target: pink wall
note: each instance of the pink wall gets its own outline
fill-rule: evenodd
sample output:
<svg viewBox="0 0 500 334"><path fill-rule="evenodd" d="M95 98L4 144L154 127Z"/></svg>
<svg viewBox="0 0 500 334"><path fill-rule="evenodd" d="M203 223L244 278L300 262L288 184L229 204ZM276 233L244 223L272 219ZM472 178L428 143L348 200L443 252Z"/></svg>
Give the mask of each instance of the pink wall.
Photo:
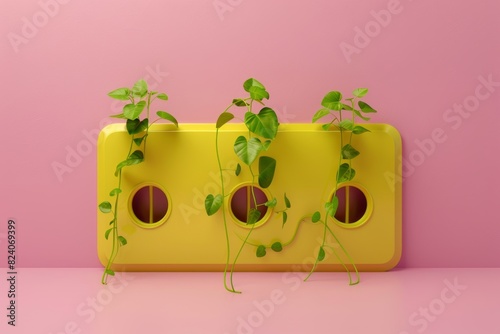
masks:
<svg viewBox="0 0 500 334"><path fill-rule="evenodd" d="M212 122L233 97L240 94L242 81L252 75L262 81L271 93L270 105L276 109L283 122L308 122L326 92L335 89L347 92L359 86L370 87L369 100L379 111L372 121L392 124L400 130L404 144L404 253L400 267L498 267L500 263L500 226L497 212L500 189L497 128L500 120L500 46L498 42L500 2L496 0L473 1L349 0L294 1L288 0L190 0L108 1L30 0L0 2L0 12L4 13L0 28L3 116L0 204L0 242L4 245L7 218L17 219L19 265L27 267L79 267L100 266L96 256L95 218L96 206L96 147L87 140L88 132L92 140L111 112L119 111L105 93L115 88L131 84L142 77L170 95L169 108L181 122ZM79 160L72 161L71 173L57 176L52 167L55 162L66 164L68 150L78 150L82 153ZM368 29L369 36L364 38L357 32Z"/></svg>

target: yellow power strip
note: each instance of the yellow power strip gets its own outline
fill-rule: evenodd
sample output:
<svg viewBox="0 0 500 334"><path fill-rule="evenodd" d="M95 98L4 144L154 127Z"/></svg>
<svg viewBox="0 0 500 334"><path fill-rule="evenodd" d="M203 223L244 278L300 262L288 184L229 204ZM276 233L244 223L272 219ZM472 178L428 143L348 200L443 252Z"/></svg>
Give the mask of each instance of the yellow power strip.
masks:
<svg viewBox="0 0 500 334"><path fill-rule="evenodd" d="M205 212L204 204L206 195L220 193L221 177L215 155L215 124L180 124L178 129L169 124L154 124L149 128L144 163L123 168L120 201L118 216L119 231L129 243L121 248L114 262L113 270L148 271L218 271L224 269L226 258L226 241L221 210L209 218ZM324 203L330 199L334 191L338 165L340 135L338 131L324 131L319 124L281 124L277 136L266 155L276 158L277 164L273 185L266 189L255 189L260 201L277 197L278 205L273 209L269 208L255 226L250 237L241 254L236 269L240 271L266 271L309 270L317 255L322 240L323 228L322 223L312 223L310 217L319 210L324 218ZM396 129L387 124L362 124L371 131L353 137L353 146L362 153L351 163L357 174L352 181L338 185L339 208L336 217L329 225L348 252L360 271L388 271L398 263L401 253L401 181L396 179L401 173L401 138ZM232 257L237 252L249 230L243 222L248 207L250 172L244 165L239 177L233 172L239 160L232 147L237 136L249 134L244 124L226 124L219 132L219 143L226 197L226 211ZM117 186L117 179L114 175L116 165L126 157L131 142L124 124L111 124L101 131L98 142L97 202L112 201L109 191ZM110 217L98 211L97 242L99 259L105 266L111 253L111 241L104 238ZM325 248L326 258L316 267L317 271L344 270L332 250L340 247L334 239L328 237L327 242L332 248ZM280 253L269 249L264 257L256 257L257 245L269 246L278 241L285 245ZM280 210L284 208L283 197L284 192L291 201L287 223L283 226Z"/></svg>

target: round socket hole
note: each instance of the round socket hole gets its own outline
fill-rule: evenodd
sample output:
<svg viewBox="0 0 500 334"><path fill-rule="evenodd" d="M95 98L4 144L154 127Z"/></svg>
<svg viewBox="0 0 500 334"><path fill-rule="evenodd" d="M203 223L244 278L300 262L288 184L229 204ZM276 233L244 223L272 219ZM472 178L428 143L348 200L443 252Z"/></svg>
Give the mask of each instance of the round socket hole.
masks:
<svg viewBox="0 0 500 334"><path fill-rule="evenodd" d="M363 191L358 188L354 186L348 185L350 186L344 186L338 189L335 195L339 198L339 203L337 211L334 217L341 223L348 224L352 224L358 222L364 216L366 212L368 207L368 203L367 198Z"/></svg>
<svg viewBox="0 0 500 334"><path fill-rule="evenodd" d="M262 220L268 211L268 207L264 205L268 200L267 196L264 191L257 187L247 186L243 186L234 192L230 202L230 207L233 214L236 219L245 224L248 220L248 215L251 209L257 208L260 213L260 218L256 221L258 222ZM257 202L257 206L255 205Z"/></svg>
<svg viewBox="0 0 500 334"><path fill-rule="evenodd" d="M152 185L141 187L134 195L132 201L132 210L137 219L144 224L154 224L160 222L164 218L168 211L169 207L169 202L165 193L159 188Z"/></svg>

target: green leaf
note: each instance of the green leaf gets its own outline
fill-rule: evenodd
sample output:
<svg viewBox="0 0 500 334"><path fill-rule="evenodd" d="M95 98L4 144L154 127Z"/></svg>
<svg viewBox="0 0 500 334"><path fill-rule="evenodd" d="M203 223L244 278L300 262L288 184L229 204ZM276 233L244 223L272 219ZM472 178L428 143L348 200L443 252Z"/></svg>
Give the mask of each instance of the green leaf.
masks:
<svg viewBox="0 0 500 334"><path fill-rule="evenodd" d="M255 114L251 112L246 112L244 121L248 129L255 134L263 137L267 139L274 139L277 134L279 124L276 113L271 108L265 107L260 110L259 114Z"/></svg>
<svg viewBox="0 0 500 334"><path fill-rule="evenodd" d="M342 147L341 152L343 159L352 159L356 157L361 153L355 149L352 145L348 144L347 144Z"/></svg>
<svg viewBox="0 0 500 334"><path fill-rule="evenodd" d="M109 195L112 196L114 196L122 192L123 191L119 188L114 188L110 193Z"/></svg>
<svg viewBox="0 0 500 334"><path fill-rule="evenodd" d="M291 208L291 204L290 201L286 195L286 193L284 193L284 199L286 208Z"/></svg>
<svg viewBox="0 0 500 334"><path fill-rule="evenodd" d="M327 123L322 125L323 130L329 130L330 127L332 123Z"/></svg>
<svg viewBox="0 0 500 334"><path fill-rule="evenodd" d="M271 199L273 200L269 200L264 204L266 207L270 207L271 208L276 206L277 204L277 199L275 198Z"/></svg>
<svg viewBox="0 0 500 334"><path fill-rule="evenodd" d="M236 140L234 146L234 150L238 157L247 165L251 165L261 151L262 149L262 145L260 139L254 137L247 141L246 137L240 135Z"/></svg>
<svg viewBox="0 0 500 334"><path fill-rule="evenodd" d="M359 98L360 98L366 95L368 91L368 89L366 88L358 88L353 91L353 95Z"/></svg>
<svg viewBox="0 0 500 334"><path fill-rule="evenodd" d="M362 101L358 101L358 105L362 112L367 113L375 113L378 112L366 103Z"/></svg>
<svg viewBox="0 0 500 334"><path fill-rule="evenodd" d="M178 122L174 116L169 113L168 113L164 111L159 111L155 114L161 118L167 120L171 122L177 127L178 127Z"/></svg>
<svg viewBox="0 0 500 334"><path fill-rule="evenodd" d="M113 229L114 228L111 228L105 231L105 239L108 240L110 232L111 233Z"/></svg>
<svg viewBox="0 0 500 334"><path fill-rule="evenodd" d="M269 94L265 89L258 87L250 87L249 91L250 95L251 98L257 101L261 101L264 99L269 99Z"/></svg>
<svg viewBox="0 0 500 334"><path fill-rule="evenodd" d="M109 224L109 225L113 225L111 224L115 223L115 219L114 219L110 221Z"/></svg>
<svg viewBox="0 0 500 334"><path fill-rule="evenodd" d="M98 207L99 209L102 213L107 213L111 212L112 208L111 202L105 201L101 203L100 203Z"/></svg>
<svg viewBox="0 0 500 334"><path fill-rule="evenodd" d="M111 115L108 117L122 119L126 119L125 115L122 113L121 114L117 114Z"/></svg>
<svg viewBox="0 0 500 334"><path fill-rule="evenodd" d="M121 88L114 90L107 94L111 97L111 98L119 100L128 100L129 98L130 90L127 88Z"/></svg>
<svg viewBox="0 0 500 334"><path fill-rule="evenodd" d="M355 175L355 170L346 163L344 163L339 166L339 169L337 175L337 182L344 182L349 181L353 179Z"/></svg>
<svg viewBox="0 0 500 334"><path fill-rule="evenodd" d="M143 140L145 140L148 135L149 134L145 134L145 135L139 138L135 138L133 139L134 143L138 146L140 146Z"/></svg>
<svg viewBox="0 0 500 334"><path fill-rule="evenodd" d="M271 249L276 252L281 252L283 248L281 243L280 242L276 242L271 245Z"/></svg>
<svg viewBox="0 0 500 334"><path fill-rule="evenodd" d="M123 111L123 115L128 119L133 120L138 118L143 111L146 105L146 101L140 101L135 104L128 104L124 106Z"/></svg>
<svg viewBox="0 0 500 334"><path fill-rule="evenodd" d="M323 247L321 246L318 253L318 258L317 256L318 261L323 261L325 257L325 255L326 255Z"/></svg>
<svg viewBox="0 0 500 334"><path fill-rule="evenodd" d="M148 127L149 122L147 118L145 118L145 119L141 121L138 119L131 120L129 119L127 120L126 125L127 132L131 135L137 134L142 132L145 131Z"/></svg>
<svg viewBox="0 0 500 334"><path fill-rule="evenodd" d="M354 125L354 124L351 120L347 120L347 119L340 122L339 122L338 126L343 130L348 130L348 131L353 129Z"/></svg>
<svg viewBox="0 0 500 334"><path fill-rule="evenodd" d="M312 216L311 220L312 220L313 223L316 223L320 221L321 217L321 215L319 211L316 211Z"/></svg>
<svg viewBox="0 0 500 334"><path fill-rule="evenodd" d="M355 134L361 134L365 132L369 132L371 131L361 126L357 125L352 129L352 132Z"/></svg>
<svg viewBox="0 0 500 334"><path fill-rule="evenodd" d="M264 85L257 80L253 78L249 78L244 82L243 87L245 91L249 92L250 88L253 87L258 87L264 89L265 89Z"/></svg>
<svg viewBox="0 0 500 334"><path fill-rule="evenodd" d="M254 208L251 208L249 211L249 215L247 219L247 224L252 225L256 223L259 219L261 215L261 213L258 209Z"/></svg>
<svg viewBox="0 0 500 334"><path fill-rule="evenodd" d="M322 106L330 110L342 110L343 103L341 102L342 98L342 94L340 92L336 91L331 91L325 95L321 103Z"/></svg>
<svg viewBox="0 0 500 334"><path fill-rule="evenodd" d="M219 210L223 203L223 197L220 193L215 196L211 194L210 194L206 196L205 203L205 209L208 216L210 216L214 214Z"/></svg>
<svg viewBox="0 0 500 334"><path fill-rule="evenodd" d="M312 121L313 123L322 118L325 116L330 114L330 110L325 108L321 108L323 109L319 109L314 115L312 119Z"/></svg>
<svg viewBox="0 0 500 334"><path fill-rule="evenodd" d="M288 216L287 212L283 211L282 213L283 213L282 223L282 227L286 224L288 217Z"/></svg>
<svg viewBox="0 0 500 334"><path fill-rule="evenodd" d="M168 98L167 94L163 93L160 93L156 95L156 97L162 100L168 100Z"/></svg>
<svg viewBox="0 0 500 334"><path fill-rule="evenodd" d="M132 89L133 94L142 98L143 97L147 94L148 88L147 84L143 79L139 79L134 85Z"/></svg>
<svg viewBox="0 0 500 334"><path fill-rule="evenodd" d="M236 167L235 174L237 176L239 176L241 172L241 166L238 162Z"/></svg>
<svg viewBox="0 0 500 334"><path fill-rule="evenodd" d="M255 100L260 101L265 98L269 100L269 94L266 90L264 86L258 81L255 79L251 78L247 80L246 80L243 85L245 91L249 92L250 93L250 97Z"/></svg>
<svg viewBox="0 0 500 334"><path fill-rule="evenodd" d="M335 197L332 197L331 201L326 203L325 204L326 215L331 217L333 218L337 211L339 202L337 196L333 196Z"/></svg>
<svg viewBox="0 0 500 334"><path fill-rule="evenodd" d="M274 158L266 156L261 156L259 159L259 171L258 182L260 187L264 188L268 188L271 184L273 180L275 172L276 166L276 161Z"/></svg>
<svg viewBox="0 0 500 334"><path fill-rule="evenodd" d="M234 115L231 113L227 112L223 112L223 113L219 115L216 125L216 128L220 128L225 124L234 118Z"/></svg>
<svg viewBox="0 0 500 334"><path fill-rule="evenodd" d="M115 272L114 271L110 269L106 269L105 272L106 274L111 276L115 276Z"/></svg>
<svg viewBox="0 0 500 334"><path fill-rule="evenodd" d="M259 245L257 248L256 252L256 256L259 257L264 257L266 254L266 247L263 245Z"/></svg>
<svg viewBox="0 0 500 334"><path fill-rule="evenodd" d="M233 99L232 103L237 106L241 107L246 106L248 106L248 103L242 99L238 98L239 99Z"/></svg>
<svg viewBox="0 0 500 334"><path fill-rule="evenodd" d="M267 151L272 141L268 139L269 140L265 140L263 143L263 150Z"/></svg>
<svg viewBox="0 0 500 334"><path fill-rule="evenodd" d="M119 172L123 167L128 166L129 166L141 163L144 159L143 152L139 150L136 150L125 160L119 163L116 168L115 172L115 176L117 176Z"/></svg>
<svg viewBox="0 0 500 334"><path fill-rule="evenodd" d="M127 244L127 240L122 236L118 236L118 240L121 245L121 246L125 246Z"/></svg>
<svg viewBox="0 0 500 334"><path fill-rule="evenodd" d="M356 109L352 109L351 107L352 112L359 117L365 121L371 120L370 119L369 117L364 117L366 116L362 115L360 111Z"/></svg>

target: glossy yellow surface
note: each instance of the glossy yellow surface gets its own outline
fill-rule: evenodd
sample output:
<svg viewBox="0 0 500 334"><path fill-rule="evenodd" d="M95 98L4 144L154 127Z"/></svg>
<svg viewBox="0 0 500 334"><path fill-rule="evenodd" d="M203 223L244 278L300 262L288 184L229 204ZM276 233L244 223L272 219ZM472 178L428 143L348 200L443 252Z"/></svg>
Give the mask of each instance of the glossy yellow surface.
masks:
<svg viewBox="0 0 500 334"><path fill-rule="evenodd" d="M115 270L172 271L177 270L194 271L223 270L226 259L226 240L221 210L211 217L206 215L204 205L206 194L220 194L221 177L219 173L215 150L215 124L180 124L178 129L169 124L155 124L150 127L144 163L123 168L122 187L118 216L120 233L128 240L128 244L120 249L114 265ZM310 218L315 211L320 211L324 219L324 204L333 195L338 164L340 135L338 131L324 131L319 124L281 124L277 137L265 154L275 158L277 162L275 177L271 186L263 191L267 197L276 197L279 203L256 224L249 239L240 256L236 270L275 271L308 270L317 255L323 231L322 223L312 223ZM366 201L357 220L349 224L330 220L329 225L360 270L389 270L398 263L401 253L401 184L397 179L401 174L401 140L398 131L387 124L365 124L371 132L353 136L353 146L362 153L351 162L357 174L351 182L339 185L339 189L347 185L346 193L357 191L365 195ZM231 248L231 262L249 230L231 210L230 200L246 209L246 203L232 198L237 190L252 180L248 167L242 164L242 173L237 177L234 172L238 159L232 147L236 137L249 133L243 124L226 124L220 130L219 145L226 196L226 212ZM123 124L112 124L103 129L98 139L98 152L97 203L114 200L108 193L117 186L118 179L114 175L116 165L126 157L131 142ZM111 251L111 241L103 238L112 215L97 212L97 242L99 259L105 266ZM317 271L344 270L327 247L325 260L318 265ZM281 252L275 252L268 248L266 257L257 258L255 254L257 245L271 246L277 240L285 246ZM282 227L282 214L276 212L284 209L283 193L291 200L287 223ZM327 235L327 242L348 262L333 238ZM352 207L356 202L352 199L341 205ZM344 133L344 139L348 140L349 133ZM258 161L253 169L256 175ZM346 214L357 211L347 209Z"/></svg>

